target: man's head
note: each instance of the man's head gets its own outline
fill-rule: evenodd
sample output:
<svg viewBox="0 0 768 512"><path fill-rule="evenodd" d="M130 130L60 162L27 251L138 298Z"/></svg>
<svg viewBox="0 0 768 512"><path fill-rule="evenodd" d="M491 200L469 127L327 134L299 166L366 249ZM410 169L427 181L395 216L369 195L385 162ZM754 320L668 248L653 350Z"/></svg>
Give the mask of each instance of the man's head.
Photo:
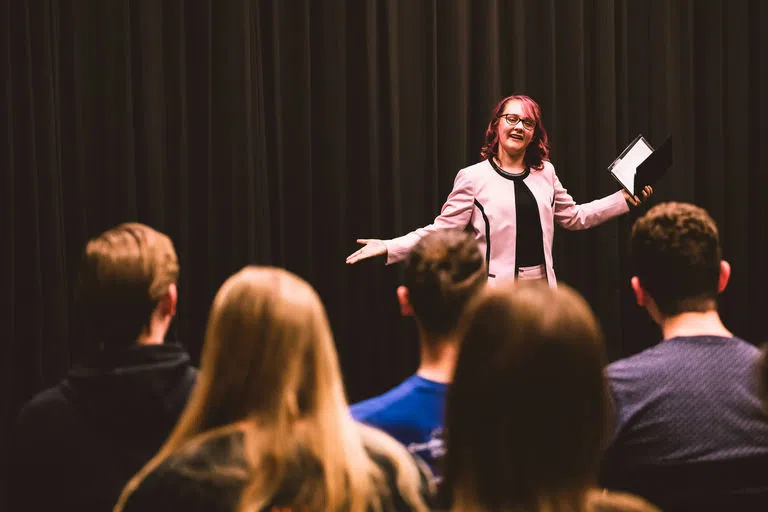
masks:
<svg viewBox="0 0 768 512"><path fill-rule="evenodd" d="M151 334L160 334L160 342L175 312L177 296L176 286L179 270L177 256L172 243L168 237L142 224L126 223L109 230L90 240L86 246L80 268L76 290L76 302L91 331L104 346L128 346Z"/></svg>
<svg viewBox="0 0 768 512"><path fill-rule="evenodd" d="M404 285L397 289L403 315L414 315L425 333L432 336L443 336L455 330L467 302L487 282L487 271L484 259L475 240L471 234L460 230L448 229L435 232L423 237L411 250L406 261Z"/></svg>
<svg viewBox="0 0 768 512"><path fill-rule="evenodd" d="M717 227L715 223L703 208L684 203L669 202L657 205L636 221L632 229L631 252L636 275L631 279L639 305L648 306L650 298L661 316L668 317L687 312L705 312L717 309L717 295L724 290L730 275L730 265L722 260Z"/></svg>

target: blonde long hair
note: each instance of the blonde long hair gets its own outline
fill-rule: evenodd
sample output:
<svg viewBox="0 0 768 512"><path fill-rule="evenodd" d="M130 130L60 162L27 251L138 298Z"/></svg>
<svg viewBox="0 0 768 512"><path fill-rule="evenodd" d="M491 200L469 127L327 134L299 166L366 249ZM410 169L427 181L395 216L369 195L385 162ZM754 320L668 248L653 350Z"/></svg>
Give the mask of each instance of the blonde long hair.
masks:
<svg viewBox="0 0 768 512"><path fill-rule="evenodd" d="M382 509L382 497L388 494L384 475L366 452L366 448L388 459L396 470L398 491L416 510L427 510L420 493L420 475L417 467L405 449L385 434L355 423L349 413L330 327L320 299L308 283L285 270L267 267L246 267L225 282L215 297L207 325L199 380L178 423L160 451L126 486L115 510L120 512L128 497L150 471L181 448L233 429L243 433L245 458L250 470L240 501L240 511L256 511L268 505L278 490L289 464L295 461L298 449L315 459L322 469L321 477L302 481L300 490L301 505L324 510L348 510Z"/></svg>

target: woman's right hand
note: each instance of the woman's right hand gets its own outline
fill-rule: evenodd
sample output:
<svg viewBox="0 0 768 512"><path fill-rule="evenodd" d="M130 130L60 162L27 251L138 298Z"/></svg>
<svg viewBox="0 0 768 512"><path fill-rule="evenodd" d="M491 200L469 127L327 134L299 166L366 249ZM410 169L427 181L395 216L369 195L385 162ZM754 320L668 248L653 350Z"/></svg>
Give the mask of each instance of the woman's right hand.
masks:
<svg viewBox="0 0 768 512"><path fill-rule="evenodd" d="M361 260L381 255L387 255L387 248L381 239L358 239L356 243L364 245L361 248L349 255L346 260L346 264L353 264Z"/></svg>

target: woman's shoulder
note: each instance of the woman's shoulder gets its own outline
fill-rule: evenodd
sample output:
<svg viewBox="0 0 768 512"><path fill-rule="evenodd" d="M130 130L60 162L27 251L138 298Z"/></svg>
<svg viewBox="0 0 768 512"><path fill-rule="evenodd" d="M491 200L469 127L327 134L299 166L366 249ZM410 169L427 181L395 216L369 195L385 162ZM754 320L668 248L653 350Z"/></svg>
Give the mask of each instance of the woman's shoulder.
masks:
<svg viewBox="0 0 768 512"><path fill-rule="evenodd" d="M487 159L484 159L468 166L462 168L458 171L457 176L473 177L476 176L481 175L492 169Z"/></svg>
<svg viewBox="0 0 768 512"><path fill-rule="evenodd" d="M248 478L247 464L242 456L242 436L238 433L230 433L211 436L198 440L193 440L165 459L145 476L128 498L123 511L141 511L181 509L193 511L200 510L228 510L236 504L243 486Z"/></svg>
<svg viewBox="0 0 768 512"><path fill-rule="evenodd" d="M245 465L242 446L244 441L242 432L233 430L233 431L220 432L199 437L188 442L173 454L168 457L161 465L168 471L204 471L219 467L233 465Z"/></svg>
<svg viewBox="0 0 768 512"><path fill-rule="evenodd" d="M399 485L402 481L401 471L409 472L413 479L412 483L426 506L431 507L436 503L436 491L434 481L434 476L426 463L417 456L410 453L398 442L383 432L364 425L359 425L364 447L371 460L381 471L386 481L395 510L410 510L411 506L406 501L405 496L401 493L402 489Z"/></svg>
<svg viewBox="0 0 768 512"><path fill-rule="evenodd" d="M362 423L356 423L363 446L366 452L373 462L379 466L394 467L399 461L414 465L418 470L419 466L417 461L407 449L399 442L383 431Z"/></svg>
<svg viewBox="0 0 768 512"><path fill-rule="evenodd" d="M555 172L555 168L551 161L547 160L543 160L540 169L534 172L542 172L546 174L554 174Z"/></svg>

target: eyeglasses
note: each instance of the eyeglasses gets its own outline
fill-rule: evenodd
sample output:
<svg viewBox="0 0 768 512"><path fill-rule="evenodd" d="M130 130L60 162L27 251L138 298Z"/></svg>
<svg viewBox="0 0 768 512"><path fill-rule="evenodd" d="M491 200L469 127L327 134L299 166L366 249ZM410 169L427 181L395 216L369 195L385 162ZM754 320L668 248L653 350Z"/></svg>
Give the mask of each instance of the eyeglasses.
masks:
<svg viewBox="0 0 768 512"><path fill-rule="evenodd" d="M500 118L504 118L507 125L515 127L521 120L523 126L526 130L530 131L534 129L536 125L536 121L528 118L522 118L516 114L502 114L497 117Z"/></svg>

